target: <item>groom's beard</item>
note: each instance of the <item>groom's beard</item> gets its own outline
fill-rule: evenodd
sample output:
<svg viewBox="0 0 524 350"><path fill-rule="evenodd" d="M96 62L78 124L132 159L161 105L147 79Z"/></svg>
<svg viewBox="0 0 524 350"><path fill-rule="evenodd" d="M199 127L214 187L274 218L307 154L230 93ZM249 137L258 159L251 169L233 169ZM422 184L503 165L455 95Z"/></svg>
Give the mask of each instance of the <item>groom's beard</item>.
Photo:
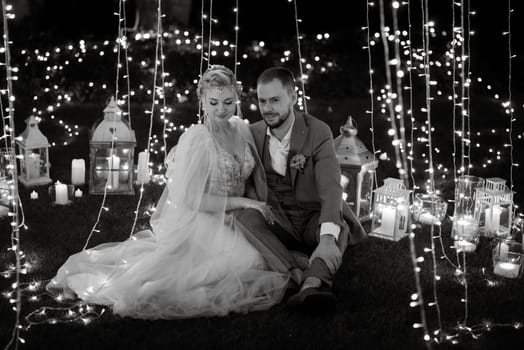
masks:
<svg viewBox="0 0 524 350"><path fill-rule="evenodd" d="M271 124L264 118L264 122L265 121L267 126L271 129L275 129L281 126L289 117L291 113L291 107L285 114L273 113L268 113L264 114L264 117L272 117L274 116L278 116L278 118L275 122Z"/></svg>

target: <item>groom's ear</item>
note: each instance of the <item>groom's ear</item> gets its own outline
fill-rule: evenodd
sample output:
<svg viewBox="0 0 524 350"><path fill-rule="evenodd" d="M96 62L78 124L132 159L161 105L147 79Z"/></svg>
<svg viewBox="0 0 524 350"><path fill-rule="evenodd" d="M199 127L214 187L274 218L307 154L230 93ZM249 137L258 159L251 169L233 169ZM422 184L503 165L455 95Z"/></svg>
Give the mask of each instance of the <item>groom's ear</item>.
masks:
<svg viewBox="0 0 524 350"><path fill-rule="evenodd" d="M294 89L291 93L291 98L293 107L295 104L296 106L296 104L298 100L298 96L296 91Z"/></svg>

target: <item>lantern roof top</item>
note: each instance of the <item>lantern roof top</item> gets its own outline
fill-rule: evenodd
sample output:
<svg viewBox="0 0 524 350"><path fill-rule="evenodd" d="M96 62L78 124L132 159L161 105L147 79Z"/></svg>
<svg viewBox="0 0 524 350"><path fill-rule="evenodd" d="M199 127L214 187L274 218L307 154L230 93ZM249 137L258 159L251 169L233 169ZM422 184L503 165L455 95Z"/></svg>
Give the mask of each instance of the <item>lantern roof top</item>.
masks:
<svg viewBox="0 0 524 350"><path fill-rule="evenodd" d="M38 126L39 122L35 116L31 116L25 121L27 125L25 130L18 137L17 143L25 148L32 148L49 147L50 145L47 138L43 134L40 130Z"/></svg>
<svg viewBox="0 0 524 350"><path fill-rule="evenodd" d="M400 179L388 177L388 178L384 179L384 184L380 187L373 191L380 194L398 196L404 196L412 192L406 188L402 180Z"/></svg>
<svg viewBox="0 0 524 350"><path fill-rule="evenodd" d="M353 166L360 166L371 163L377 168L377 162L373 154L369 151L361 140L357 137L358 131L355 122L351 116L349 116L346 124L340 127L340 135L334 140L336 155L340 165Z"/></svg>
<svg viewBox="0 0 524 350"><path fill-rule="evenodd" d="M122 118L122 113L113 96L104 110L104 116L102 120L96 122L92 129L91 138L90 143L111 143L114 136L114 143L131 143L136 144L135 132L129 126L128 122Z"/></svg>

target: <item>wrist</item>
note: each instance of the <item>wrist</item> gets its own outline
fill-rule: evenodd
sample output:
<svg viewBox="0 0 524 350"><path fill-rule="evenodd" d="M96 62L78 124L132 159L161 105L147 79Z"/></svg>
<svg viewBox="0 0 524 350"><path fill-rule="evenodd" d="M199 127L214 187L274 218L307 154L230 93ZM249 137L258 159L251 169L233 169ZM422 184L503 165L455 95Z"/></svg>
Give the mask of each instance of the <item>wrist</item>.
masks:
<svg viewBox="0 0 524 350"><path fill-rule="evenodd" d="M328 243L336 243L336 237L332 234L324 234L320 236L320 241Z"/></svg>

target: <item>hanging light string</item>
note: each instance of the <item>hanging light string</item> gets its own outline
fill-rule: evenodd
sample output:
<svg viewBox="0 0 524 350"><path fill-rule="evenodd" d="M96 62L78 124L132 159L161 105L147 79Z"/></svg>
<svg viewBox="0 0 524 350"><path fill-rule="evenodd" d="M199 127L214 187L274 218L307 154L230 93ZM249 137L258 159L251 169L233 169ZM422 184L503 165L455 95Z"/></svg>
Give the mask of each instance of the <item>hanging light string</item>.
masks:
<svg viewBox="0 0 524 350"><path fill-rule="evenodd" d="M392 82L390 68L389 51L386 27L385 28L384 0L379 0L380 14L380 26L384 52L385 66L385 70L387 82L386 90L388 95L387 99L389 110L391 124L394 137L394 142L396 157L396 164L399 174L406 184L409 185L409 181L407 181L407 171L401 166L407 162L400 160L400 151L399 143L403 141L398 139L398 134L395 119L395 115L393 107L393 103L394 97L391 91L392 87ZM416 293L412 293L410 306L419 308L420 314L420 322L414 323L413 328L423 328L425 345L428 349L432 349L426 318L425 307L422 288L419 275L420 269L417 262L423 261L423 257L419 258L416 255L416 249L414 240L415 236L412 225L408 216L408 234L410 245L410 255L412 263L415 281ZM394 1L393 7L399 8L399 3Z"/></svg>
<svg viewBox="0 0 524 350"><path fill-rule="evenodd" d="M234 29L235 33L234 56L234 74L236 78L238 83L240 83L239 79L238 81L237 69L240 64L238 60L239 30L239 0L236 0L234 11L235 15L235 24ZM241 100L240 101L241 96L238 96L238 98L236 102L236 113L241 119L242 117Z"/></svg>
<svg viewBox="0 0 524 350"><path fill-rule="evenodd" d="M428 192L433 195L436 195L434 174L433 151L432 134L431 103L432 99L431 92L430 49L430 41L429 37L430 27L428 0L421 0L422 18L422 23L423 33L422 38L424 57L425 96L426 104L428 151L429 165L428 163L429 188ZM441 235L435 236L435 225L430 225L431 245L431 252L433 268L433 301L427 305L434 306L437 314L438 328L434 333L436 342L439 343L442 339L442 322L441 311L438 298L437 283L440 278L438 275L435 240ZM436 203L432 199L432 211L435 212L435 207Z"/></svg>
<svg viewBox="0 0 524 350"><path fill-rule="evenodd" d="M372 142L372 148L374 157L376 153L375 137L374 118L374 95L373 78L373 74L371 54L371 48L370 13L370 7L375 5L374 3L367 0L366 13L366 20L367 40L368 66L369 82L370 108L367 112L370 117L371 134ZM378 188L378 184L376 172L375 170L373 173L373 178L374 188Z"/></svg>
<svg viewBox="0 0 524 350"><path fill-rule="evenodd" d="M508 29L507 33L508 41L508 99L506 111L508 114L510 119L509 128L509 137L510 159L510 190L512 191L514 186L513 171L514 164L513 145L513 134L514 110L512 104L512 62L513 56L512 52L511 31L511 15L513 11L511 4L511 0L508 0Z"/></svg>
<svg viewBox="0 0 524 350"><path fill-rule="evenodd" d="M468 141L467 153L468 165L467 172L468 176L472 167L471 160L471 150L472 138L473 136L471 132L471 111L470 107L471 99L471 67L471 52L470 48L471 36L471 15L470 0L467 0L467 32L466 59L463 63L466 65L466 69L467 75L465 92L466 90L466 109L468 117L467 120L467 132L469 143Z"/></svg>
<svg viewBox="0 0 524 350"><path fill-rule="evenodd" d="M461 98L460 102L461 110L461 164L460 173L464 175L465 169L465 146L466 126L465 128L466 120L466 115L467 111L465 108L466 99L465 101L465 47L465 38L464 11L464 0L461 0L460 7L461 34L462 40L461 50L460 69L461 93Z"/></svg>
<svg viewBox="0 0 524 350"><path fill-rule="evenodd" d="M399 144L397 127L395 121L395 116L393 106L392 80L389 65L390 61L389 56L389 49L384 16L384 5L383 0L379 0L380 16L380 25L381 33L380 35L382 40L384 53L384 59L386 79L386 94L385 98L388 108L391 127L390 132L394 138L393 143L395 152L396 164L400 177L403 179L405 178L405 172L402 171L402 164L400 160L401 157L399 149Z"/></svg>
<svg viewBox="0 0 524 350"><path fill-rule="evenodd" d="M162 40L162 0L157 0L157 27L155 51L153 82L151 109L145 112L150 116L149 120L148 139L148 147L146 151L148 162L149 160L149 155L152 150L150 146L151 142L155 108L157 92L163 96L164 94L164 86L158 87L157 86L158 67L161 66L162 54L160 49ZM141 182L139 198L135 211L135 215L129 237L134 239L133 234L134 233L139 214L139 210L142 202L144 189L144 182Z"/></svg>
<svg viewBox="0 0 524 350"><path fill-rule="evenodd" d="M17 72L11 65L11 58L8 20L13 19L15 15L11 12L13 9L12 5L7 5L6 0L2 0L3 32L5 56L6 77L8 106L8 128L4 128L6 139L9 138L10 143L9 154L9 168L11 171L12 181L10 185L10 202L8 215L11 217L11 248L8 248L15 254L15 282L11 285L15 294L14 299L11 294L9 301L15 314L14 324L10 340L4 349L9 349L12 345L17 350L20 343L25 343L25 341L20 335L21 328L20 319L22 305L20 283L22 271L22 260L26 257L21 249L19 215L18 208L19 198L17 178L18 178L16 163L16 146L14 134L15 129L14 118L14 102L15 98L12 85L13 77L12 72Z"/></svg>
<svg viewBox="0 0 524 350"><path fill-rule="evenodd" d="M411 6L410 0L407 1L408 33L408 40L407 49L409 53L409 61L407 65L408 72L409 90L409 106L410 128L410 135L409 158L410 175L414 190L417 188L415 180L414 175L415 170L413 166L414 152L414 131L416 127L415 120L414 110L413 105L413 83L412 70L415 69L413 64L412 35L411 10L410 8ZM414 192L413 190L411 193L412 200L413 200Z"/></svg>
<svg viewBox="0 0 524 350"><path fill-rule="evenodd" d="M201 37L200 35L201 43L201 50L200 67L200 71L199 69L200 74L199 77L202 77L203 71L204 51L204 42L205 28L204 23L205 15L204 10L205 4L205 0L201 0Z"/></svg>
<svg viewBox="0 0 524 350"><path fill-rule="evenodd" d="M301 90L303 101L304 113L308 114L307 102L307 98L305 90L305 83L306 77L303 71L302 63L303 63L302 55L301 50L301 41L302 37L299 31L299 23L302 20L298 18L297 0L293 0L295 25L297 41L297 52L299 60L299 66L301 86Z"/></svg>
<svg viewBox="0 0 524 350"><path fill-rule="evenodd" d="M453 161L453 172L455 184L456 186L457 178L457 170L456 166L457 158L456 160L457 147L456 140L457 136L456 123L457 125L456 111L458 107L456 101L456 46L457 48L456 41L457 35L455 25L456 25L455 20L456 15L455 10L456 5L455 0L451 0L452 10L452 22L451 29L452 34L451 47L452 73L452 93L451 98L453 106L452 108L453 126L453 151L452 155Z"/></svg>
<svg viewBox="0 0 524 350"><path fill-rule="evenodd" d="M123 17L123 26L122 31L124 32L121 36L123 42L123 46L125 65L125 74L124 78L126 79L127 89L127 94L123 96L127 99L127 115L130 129L132 128L131 107L131 94L130 79L129 58L128 53L129 41L126 32L127 28L128 30L127 24L127 20L126 11L124 6L122 17ZM121 0L125 3L127 0Z"/></svg>
<svg viewBox="0 0 524 350"><path fill-rule="evenodd" d="M98 211L96 220L87 238L82 250L86 250L92 237L95 232L100 232L98 227L103 211L109 211L109 208L105 206L107 195L109 180L112 175L111 172L114 166L113 160L114 152L115 134L112 132L108 164L110 165L110 169L108 169L108 179L104 187L102 202ZM118 12L114 14L118 17L118 23L117 30L118 36L116 41L117 47L117 60L115 80L115 100L118 107L119 104L119 82L121 63L121 47L123 43L122 36L122 24L123 20L122 15L123 8L122 4L124 0L120 0ZM116 118L113 118L113 129L116 129Z"/></svg>
<svg viewBox="0 0 524 350"><path fill-rule="evenodd" d="M167 107L166 94L166 84L165 77L170 75L165 72L165 58L163 42L164 42L163 37L164 33L163 31L162 22L160 21L161 38L159 44L160 56L161 78L162 92L161 96L162 100L161 117L163 124L162 134L163 140L164 167L167 167L167 152L168 154L167 145L167 128L169 120L167 117L167 114L171 113L172 109ZM149 158L148 160L148 169L149 167ZM166 15L162 15L163 18ZM160 8L160 2L159 5Z"/></svg>
<svg viewBox="0 0 524 350"><path fill-rule="evenodd" d="M402 79L404 76L404 72L401 67L400 44L400 32L398 26L398 10L400 6L400 1L393 1L392 5L393 30L394 38L393 42L394 52L394 64L392 64L395 68L397 102L395 106L395 112L397 113L395 116L399 123L400 137L401 141L399 145L402 158L402 167L406 172L405 180L408 188L413 188L414 184L410 184L410 178L411 170L408 165L407 158L405 126L404 120L405 116L404 112L403 91L403 86Z"/></svg>
<svg viewBox="0 0 524 350"><path fill-rule="evenodd" d="M213 0L210 0L209 11L209 32L208 37L209 35L208 42L207 62L207 68L209 68L211 64L212 43L212 26L215 21L213 17Z"/></svg>

